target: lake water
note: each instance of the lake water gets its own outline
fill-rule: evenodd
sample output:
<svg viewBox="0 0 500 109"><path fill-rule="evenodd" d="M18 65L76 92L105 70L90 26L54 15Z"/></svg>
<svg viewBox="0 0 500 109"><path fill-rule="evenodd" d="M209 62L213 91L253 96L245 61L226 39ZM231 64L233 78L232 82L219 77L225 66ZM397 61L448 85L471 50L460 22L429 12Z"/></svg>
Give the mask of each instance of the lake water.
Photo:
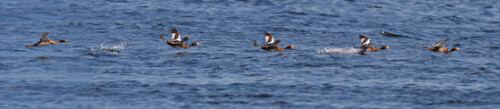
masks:
<svg viewBox="0 0 500 109"><path fill-rule="evenodd" d="M300 108L481 108L500 108L500 2L496 0L344 0L327 0L323 1L297 0L268 1L264 0L77 0L2 0L0 4L0 76L0 108L23 109L55 109L78 108L92 109L153 108ZM348 51L360 47L359 35L369 36L376 47L387 45L393 47L379 52L371 52L364 55L342 53L320 52L326 50L341 50ZM189 37L188 45L197 41L203 44L187 49L176 49L169 46L158 36L162 34L170 35L172 27L178 29L182 37ZM293 45L297 48L278 52L269 52L253 46L253 39L263 45L265 32L269 32L277 39L282 40L280 46ZM451 39L445 44L447 48L458 47L462 49L449 54L437 53L421 48L447 38ZM41 47L25 48L24 46L36 43L43 32L50 32L49 37L53 40L70 40L71 42ZM380 33L385 31L403 36L388 36ZM106 52L99 49L111 49L121 51L118 53Z"/></svg>

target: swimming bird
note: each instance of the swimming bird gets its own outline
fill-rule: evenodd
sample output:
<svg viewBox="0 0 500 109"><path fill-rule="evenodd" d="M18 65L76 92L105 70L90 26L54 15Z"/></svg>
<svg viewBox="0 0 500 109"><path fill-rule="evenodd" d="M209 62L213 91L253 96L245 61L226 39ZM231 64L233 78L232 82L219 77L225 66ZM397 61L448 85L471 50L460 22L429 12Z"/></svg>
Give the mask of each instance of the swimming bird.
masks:
<svg viewBox="0 0 500 109"><path fill-rule="evenodd" d="M361 51L360 51L361 53L366 52L377 52L381 50L383 50L391 47L388 46L384 46L379 49L378 50L375 46L371 45L375 43L370 43L370 41L371 39L365 36L361 35L359 35L359 38L361 38L362 46L360 47Z"/></svg>
<svg viewBox="0 0 500 109"><path fill-rule="evenodd" d="M262 46L261 45L261 49L263 49L269 51L284 51L286 49L290 49L296 47L292 45L290 45L285 48L280 48L277 44L283 40L277 40L275 41L273 36L270 34L266 32L265 35L266 45ZM255 40L254 41L254 46L259 46Z"/></svg>
<svg viewBox="0 0 500 109"><path fill-rule="evenodd" d="M451 53L452 51L461 50L460 48L456 47L452 48L451 50L447 50L444 45L445 42L449 40L449 38L448 38L446 39L445 39L441 41L437 42L432 45L432 47L428 48L430 47L425 46L422 48L425 48L431 51L443 53Z"/></svg>
<svg viewBox="0 0 500 109"><path fill-rule="evenodd" d="M188 37L186 37L182 38L182 41L181 38L181 37L178 31L174 28L173 30L172 28L172 41L166 40L161 33L160 36L164 41L166 41L167 44L175 48L189 48L193 46L200 45L200 43L196 42L190 45L187 45L183 42L188 41Z"/></svg>
<svg viewBox="0 0 500 109"><path fill-rule="evenodd" d="M64 40L56 41L50 40L48 36L46 36L50 33L48 32L43 33L40 37L40 41L34 44L35 45L30 45L24 46L29 48L34 47L43 46L55 44L60 43L66 42L70 42L72 41Z"/></svg>

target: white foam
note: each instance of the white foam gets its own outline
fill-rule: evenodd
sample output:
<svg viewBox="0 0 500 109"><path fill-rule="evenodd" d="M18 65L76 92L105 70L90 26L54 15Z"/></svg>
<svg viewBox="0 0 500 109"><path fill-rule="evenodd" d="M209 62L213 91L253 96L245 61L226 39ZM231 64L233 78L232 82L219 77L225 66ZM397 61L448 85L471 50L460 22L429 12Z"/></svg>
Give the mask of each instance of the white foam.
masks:
<svg viewBox="0 0 500 109"><path fill-rule="evenodd" d="M322 53L337 54L359 54L360 50L360 49L352 47L338 48L329 48L325 47L324 49L316 51L318 52L316 53Z"/></svg>
<svg viewBox="0 0 500 109"><path fill-rule="evenodd" d="M120 44L116 45L109 44L105 44L108 42L105 42L100 44L100 48L99 50L95 50L94 47L91 47L91 51L90 49L89 52L96 52L101 51L115 53L115 54L120 52L120 50L123 50L125 48L126 44L126 42L120 42Z"/></svg>
<svg viewBox="0 0 500 109"><path fill-rule="evenodd" d="M108 49L119 50L123 50L126 45L126 42L120 42L120 44L116 45L104 45L107 43L105 42L106 43L101 43L101 49Z"/></svg>
<svg viewBox="0 0 500 109"><path fill-rule="evenodd" d="M92 48L87 52L95 52L94 47L90 47Z"/></svg>

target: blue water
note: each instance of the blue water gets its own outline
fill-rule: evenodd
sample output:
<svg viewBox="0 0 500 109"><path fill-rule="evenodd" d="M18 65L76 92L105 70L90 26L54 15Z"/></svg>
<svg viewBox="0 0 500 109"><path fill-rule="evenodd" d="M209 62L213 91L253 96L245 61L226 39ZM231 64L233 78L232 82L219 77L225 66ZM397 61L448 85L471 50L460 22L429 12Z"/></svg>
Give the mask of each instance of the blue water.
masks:
<svg viewBox="0 0 500 109"><path fill-rule="evenodd" d="M499 108L500 102L500 2L496 0L337 0L330 1L290 0L273 1L253 0L208 1L204 0L70 0L1 0L0 8L0 108L24 109L39 108L47 109L84 108L112 109L135 108L342 108ZM365 55L347 54L317 53L325 48L330 49L347 49L360 46L359 34L370 37L377 47L387 45L393 47L379 52L372 52ZM158 35L163 34L170 34L172 28L177 28L183 37L189 37L188 44L198 42L203 44L187 49L175 49L167 45ZM278 52L268 52L252 45L254 40L263 45L265 32L269 32L277 39L282 39L281 46L293 45L297 48ZM435 53L422 48L449 37L446 48L458 47L463 49L449 54ZM66 39L72 42L41 47L25 48L24 46L36 43L43 32L50 32L49 37L54 40ZM382 30L403 36L388 36L381 34ZM101 49L117 49L120 53L101 51Z"/></svg>

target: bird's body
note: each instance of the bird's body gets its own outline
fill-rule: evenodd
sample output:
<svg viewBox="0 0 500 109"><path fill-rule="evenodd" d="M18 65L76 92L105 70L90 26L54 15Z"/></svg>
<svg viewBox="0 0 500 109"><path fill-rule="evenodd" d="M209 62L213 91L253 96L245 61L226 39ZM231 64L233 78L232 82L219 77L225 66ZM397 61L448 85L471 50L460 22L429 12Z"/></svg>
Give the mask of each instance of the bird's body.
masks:
<svg viewBox="0 0 500 109"><path fill-rule="evenodd" d="M44 46L51 45L64 42L71 42L67 40L64 40L57 41L49 40L51 39L47 36L49 33L50 32L47 32L43 33L40 37L40 41L32 45L28 45L24 47L32 48L30 47L35 47Z"/></svg>
<svg viewBox="0 0 500 109"><path fill-rule="evenodd" d="M269 51L283 51L287 49L294 48L294 46L292 45L290 45L285 48L280 48L278 44L282 41L281 40L277 40L275 41L273 36L271 34L267 33L265 33L265 35L266 45L261 46L261 50L262 49ZM254 46L259 46L256 42L255 40L254 42Z"/></svg>
<svg viewBox="0 0 500 109"><path fill-rule="evenodd" d="M381 50L383 50L391 47L388 46L384 46L379 49L378 50L375 46L371 45L375 43L370 43L370 41L371 39L365 36L361 35L359 35L359 38L361 38L361 42L362 44L360 48L361 49L360 53L369 52L377 52Z"/></svg>
<svg viewBox="0 0 500 109"><path fill-rule="evenodd" d="M165 40L167 44L175 48L189 48L193 46L199 45L201 44L196 42L190 45L186 45L184 42L188 41L188 37L186 37L182 38L182 41L179 33L175 28L173 29L172 30L172 41L167 40L163 37L164 36L160 34L160 37L164 40Z"/></svg>
<svg viewBox="0 0 500 109"><path fill-rule="evenodd" d="M444 46L445 42L446 42L450 39L448 37L447 39L434 43L430 48L425 46L422 48L425 48L431 51L442 53L451 53L452 51L461 50L461 49L457 47L453 48L450 50L449 50Z"/></svg>

